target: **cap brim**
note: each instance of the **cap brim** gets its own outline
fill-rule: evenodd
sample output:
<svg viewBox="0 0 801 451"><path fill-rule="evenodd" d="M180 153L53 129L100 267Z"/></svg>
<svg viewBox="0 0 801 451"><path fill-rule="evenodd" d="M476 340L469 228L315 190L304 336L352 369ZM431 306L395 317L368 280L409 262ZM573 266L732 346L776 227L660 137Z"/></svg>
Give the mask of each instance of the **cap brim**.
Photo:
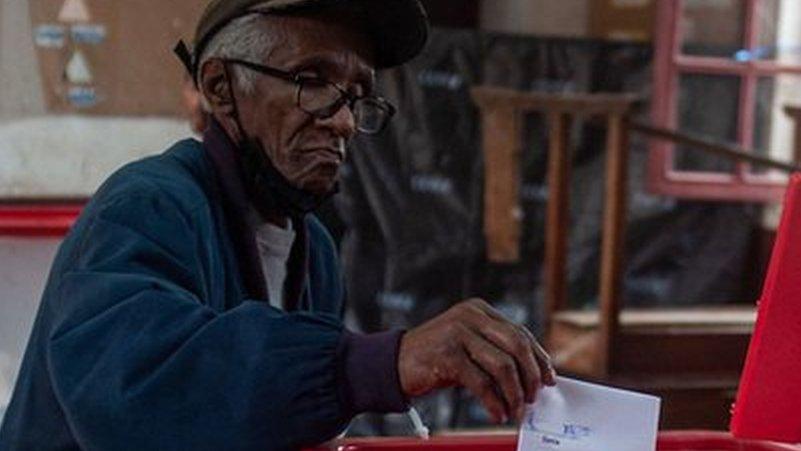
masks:
<svg viewBox="0 0 801 451"><path fill-rule="evenodd" d="M429 28L427 15L419 0L297 0L293 1L278 1L273 5L252 9L266 13L300 12L306 9L344 8L345 12L359 23L375 44L375 65L380 69L398 66L407 62L419 54L427 41Z"/></svg>
<svg viewBox="0 0 801 451"><path fill-rule="evenodd" d="M381 1L359 0L368 5L368 19L371 25L367 30L376 42L376 65L380 68L387 68L397 66L405 63L417 56L422 50L428 38L428 21L425 11L418 1Z"/></svg>

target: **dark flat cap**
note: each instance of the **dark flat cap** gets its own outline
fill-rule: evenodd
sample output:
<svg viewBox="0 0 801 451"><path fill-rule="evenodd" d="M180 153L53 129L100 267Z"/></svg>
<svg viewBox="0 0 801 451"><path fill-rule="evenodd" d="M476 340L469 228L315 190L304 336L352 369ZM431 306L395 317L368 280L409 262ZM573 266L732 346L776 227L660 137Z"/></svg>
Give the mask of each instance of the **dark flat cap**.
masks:
<svg viewBox="0 0 801 451"><path fill-rule="evenodd" d="M175 50L192 75L196 75L198 59L213 36L234 19L255 12L265 14L290 14L308 12L342 12L353 18L362 29L367 32L375 46L377 68L387 68L400 65L415 57L422 49L428 37L428 21L426 13L419 0L212 0L206 8L198 24L192 52L181 41Z"/></svg>

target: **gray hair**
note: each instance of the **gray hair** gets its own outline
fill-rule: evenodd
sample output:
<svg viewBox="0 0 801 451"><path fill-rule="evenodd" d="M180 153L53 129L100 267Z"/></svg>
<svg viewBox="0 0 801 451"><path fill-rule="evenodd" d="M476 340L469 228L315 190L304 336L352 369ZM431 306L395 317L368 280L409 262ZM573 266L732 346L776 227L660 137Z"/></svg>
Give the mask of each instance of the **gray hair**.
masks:
<svg viewBox="0 0 801 451"><path fill-rule="evenodd" d="M279 39L278 34L265 31L263 24L264 16L257 13L252 13L233 20L214 35L207 45L199 59L198 68L202 68L207 61L213 58L234 58L257 62L261 62L278 43ZM255 79L257 72L235 65L231 66L232 74L241 93L247 95L253 94L255 87ZM206 113L211 111L210 105L201 89L201 104Z"/></svg>

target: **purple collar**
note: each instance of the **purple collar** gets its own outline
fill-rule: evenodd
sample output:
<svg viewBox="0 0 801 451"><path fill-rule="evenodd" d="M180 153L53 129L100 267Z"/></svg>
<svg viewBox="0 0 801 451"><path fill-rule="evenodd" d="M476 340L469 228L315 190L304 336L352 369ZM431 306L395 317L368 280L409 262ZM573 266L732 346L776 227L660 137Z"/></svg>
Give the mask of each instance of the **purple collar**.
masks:
<svg viewBox="0 0 801 451"><path fill-rule="evenodd" d="M249 298L268 301L268 292L262 269L253 227L247 219L250 206L250 201L243 183L243 175L240 165L239 153L237 147L218 123L213 118L203 136L203 147L217 174L217 184L220 191L230 238L234 246L241 275ZM304 291L307 271L308 251L308 242L305 221L300 220L292 225L298 233L289 258L285 295L283 302L285 310L289 311L297 309L301 305L300 301Z"/></svg>

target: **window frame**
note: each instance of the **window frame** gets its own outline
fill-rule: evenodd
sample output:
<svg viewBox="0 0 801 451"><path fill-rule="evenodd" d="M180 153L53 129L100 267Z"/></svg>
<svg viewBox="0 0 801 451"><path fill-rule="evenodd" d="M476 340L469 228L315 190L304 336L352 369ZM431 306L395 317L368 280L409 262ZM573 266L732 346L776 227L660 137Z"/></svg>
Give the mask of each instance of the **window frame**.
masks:
<svg viewBox="0 0 801 451"><path fill-rule="evenodd" d="M761 78L777 76L781 74L801 75L801 66L762 60L737 61L727 58L686 55L681 53L682 41L680 30L684 0L657 0L654 69L654 92L652 108L652 122L659 127L677 129L677 102L680 77L685 74L737 76L740 82L737 128L737 144L748 149L753 148L758 83ZM768 174L753 174L750 163L738 162L734 173L678 170L674 167L675 146L668 142L652 140L648 165L648 187L652 192L680 198L714 200L770 202L780 200L784 194L786 182ZM758 47L759 31L757 20L757 9L761 0L742 0L744 4L744 41L741 48L750 49Z"/></svg>

